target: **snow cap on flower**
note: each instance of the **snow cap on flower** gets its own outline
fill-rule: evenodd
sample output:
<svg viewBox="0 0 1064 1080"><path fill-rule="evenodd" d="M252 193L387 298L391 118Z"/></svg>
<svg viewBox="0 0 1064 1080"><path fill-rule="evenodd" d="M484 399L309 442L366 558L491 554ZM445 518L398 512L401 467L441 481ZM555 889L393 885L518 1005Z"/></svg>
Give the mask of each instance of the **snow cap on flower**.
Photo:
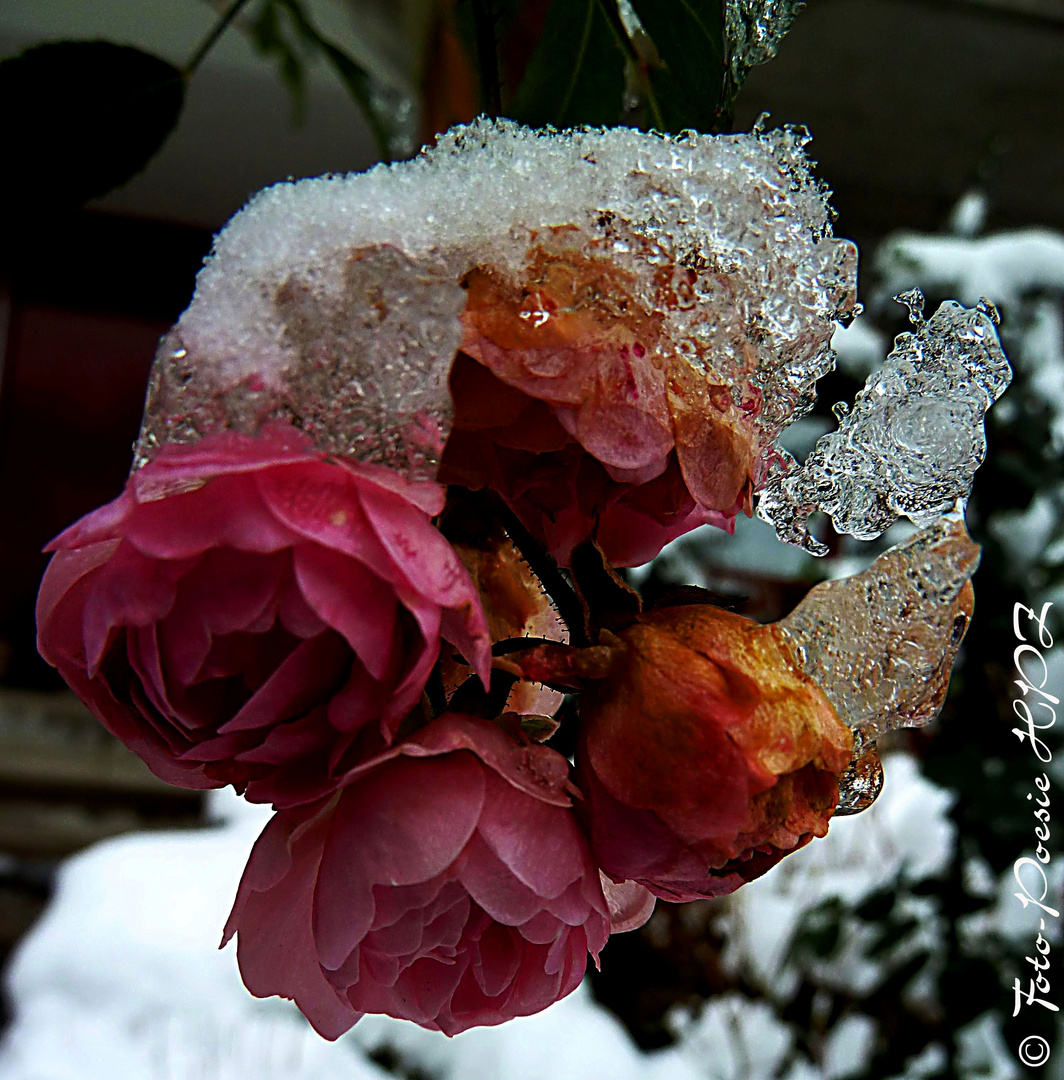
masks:
<svg viewBox="0 0 1064 1080"><path fill-rule="evenodd" d="M781 429L811 401L811 386L834 362L829 343L836 318L854 305L855 248L831 237L825 192L811 179L801 131L788 130L742 135L669 137L626 129L534 132L507 121L482 121L452 130L416 159L351 175L279 184L258 195L221 233L197 283L196 297L158 352L137 459L143 464L167 441L192 442L223 426L253 433L267 416L294 418L322 450L353 459L387 464L414 476L433 476L453 419L447 380L459 350L519 394L546 405L552 429L592 461L612 485L659 485L644 502L628 501L604 532L615 537L619 561L630 562L664 540L654 536L627 552L622 537L641 513L663 537L708 519L724 525L749 503L749 487L761 481L765 456Z"/></svg>
<svg viewBox="0 0 1064 1080"><path fill-rule="evenodd" d="M222 431L192 446L169 446L132 477L121 496L69 528L50 545L56 552L42 582L37 611L40 650L103 723L166 781L197 789L233 784L254 800L290 804L316 799L335 786L346 756L364 732L390 742L403 718L418 702L445 638L460 650L486 683L490 661L486 620L472 582L453 549L430 521L443 504L443 491L432 482L412 483L379 466L330 461L295 429L273 424L255 438Z"/></svg>
<svg viewBox="0 0 1064 1080"><path fill-rule="evenodd" d="M254 995L291 997L323 1036L337 1038L365 1013L384 1013L450 1034L536 1012L576 989L583 976L589 951L596 958L610 933L610 917L597 874L569 803L568 761L546 746L518 744L491 721L448 712L406 740L357 767L337 795L316 805L281 811L270 821L251 854L224 937L238 937L238 958L245 984Z"/></svg>

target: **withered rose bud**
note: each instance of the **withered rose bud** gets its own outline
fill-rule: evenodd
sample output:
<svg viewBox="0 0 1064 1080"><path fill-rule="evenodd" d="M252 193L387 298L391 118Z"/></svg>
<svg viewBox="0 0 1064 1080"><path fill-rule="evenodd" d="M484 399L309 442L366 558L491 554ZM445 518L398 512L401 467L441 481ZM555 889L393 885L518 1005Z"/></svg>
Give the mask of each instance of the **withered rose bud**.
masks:
<svg viewBox="0 0 1064 1080"><path fill-rule="evenodd" d="M777 629L708 605L652 609L616 636L607 633L603 644L583 651L544 645L519 661L528 675L583 689L581 708L582 732L577 757L579 782L586 796L582 809L596 862L611 878L636 881L664 900L685 901L730 893L815 837L825 835L838 798L839 778L852 757L852 736L818 686L800 670L790 646Z"/></svg>

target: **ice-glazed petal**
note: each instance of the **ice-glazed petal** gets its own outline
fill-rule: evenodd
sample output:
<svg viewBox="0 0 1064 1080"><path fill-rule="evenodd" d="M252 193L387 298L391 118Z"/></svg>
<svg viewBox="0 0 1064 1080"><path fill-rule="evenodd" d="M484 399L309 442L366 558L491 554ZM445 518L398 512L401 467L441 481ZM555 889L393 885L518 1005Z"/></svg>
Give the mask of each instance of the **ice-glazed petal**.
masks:
<svg viewBox="0 0 1064 1080"><path fill-rule="evenodd" d="M456 859L474 831L483 803L483 770L471 755L456 754L427 763L400 759L386 763L344 790L332 821L315 896L315 938L322 963L333 970L342 964L373 923L371 887L375 884L408 885L426 881L445 871ZM352 910L352 894L362 897L357 913Z"/></svg>
<svg viewBox="0 0 1064 1080"><path fill-rule="evenodd" d="M580 405L574 435L583 446L609 470L617 469L632 478L639 476L638 483L651 479L663 472L673 445L673 432L665 401L660 373L643 358L633 357L629 348L625 346L615 353L609 351L598 360L594 390Z"/></svg>
<svg viewBox="0 0 1064 1080"><path fill-rule="evenodd" d="M300 591L313 611L327 624L342 635L370 674L377 680L383 680L393 663L397 603L394 589L358 562L334 550L306 544L294 550L294 569Z"/></svg>
<svg viewBox="0 0 1064 1080"><path fill-rule="evenodd" d="M206 441L190 443L179 438L160 448L153 458L151 470L144 471L137 467L133 474L133 489L139 501L150 501L189 489L208 477L252 473L264 468L320 459L325 455L316 450L310 437L291 424L281 421L266 421L254 436L234 430L218 430Z"/></svg>

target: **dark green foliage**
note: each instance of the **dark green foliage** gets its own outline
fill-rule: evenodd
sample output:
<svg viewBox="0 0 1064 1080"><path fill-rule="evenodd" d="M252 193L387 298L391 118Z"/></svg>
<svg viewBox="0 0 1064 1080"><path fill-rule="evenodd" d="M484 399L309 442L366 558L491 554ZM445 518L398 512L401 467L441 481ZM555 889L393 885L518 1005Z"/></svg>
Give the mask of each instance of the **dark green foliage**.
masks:
<svg viewBox="0 0 1064 1080"><path fill-rule="evenodd" d="M4 118L4 143L8 164L0 180L0 193L7 216L24 223L26 213L76 207L121 185L140 172L164 142L176 124L184 104L185 85L182 73L167 61L132 47L97 41L42 44L0 64L0 113Z"/></svg>
<svg viewBox="0 0 1064 1080"><path fill-rule="evenodd" d="M299 50L286 35L281 5L272 0L263 4L249 25L250 34L255 47L265 56L276 59L281 80L292 96L294 118L298 121L302 120L305 102L305 79L304 62Z"/></svg>
<svg viewBox="0 0 1064 1080"><path fill-rule="evenodd" d="M633 7L654 45L664 67L650 70L649 79L659 126L670 133L689 128L706 132L718 129L730 103L726 99L726 49L724 37L724 0L633 0Z"/></svg>
<svg viewBox="0 0 1064 1080"><path fill-rule="evenodd" d="M507 111L512 118L533 126L614 125L622 119L625 82L625 52L618 30L607 18L602 0L553 0L543 32L516 97Z"/></svg>
<svg viewBox="0 0 1064 1080"><path fill-rule="evenodd" d="M302 101L303 75L297 47L290 42L282 27L281 13L286 14L289 31L309 52L319 52L334 70L352 98L362 111L372 131L383 159L389 160L402 155L404 139L394 109L388 107L387 95L365 68L319 31L300 0L266 0L255 21L256 33L261 49L278 57L283 81L292 89L297 109Z"/></svg>

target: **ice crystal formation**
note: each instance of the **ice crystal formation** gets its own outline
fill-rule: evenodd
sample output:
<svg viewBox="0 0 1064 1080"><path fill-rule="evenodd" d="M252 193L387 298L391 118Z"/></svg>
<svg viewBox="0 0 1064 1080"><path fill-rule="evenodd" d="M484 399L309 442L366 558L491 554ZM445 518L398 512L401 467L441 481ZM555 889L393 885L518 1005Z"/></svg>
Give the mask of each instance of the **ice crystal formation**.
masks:
<svg viewBox="0 0 1064 1080"><path fill-rule="evenodd" d="M780 43L798 14L805 6L805 0L725 0L725 38L730 45L729 76L734 86L739 87L751 68L773 58L776 54Z"/></svg>
<svg viewBox="0 0 1064 1080"><path fill-rule="evenodd" d="M969 538L959 511L940 520L878 557L864 573L818 584L777 627L795 651L799 666L816 681L855 736L854 762L842 784L841 809L854 811L873 802L882 780L874 744L884 733L898 728L923 726L938 714L944 701L954 660L972 614L973 592L970 580L978 565L980 550Z"/></svg>
<svg viewBox="0 0 1064 1080"><path fill-rule="evenodd" d="M897 298L908 306L914 331L899 335L881 370L870 375L851 410L841 402L835 409L840 428L820 438L801 469L782 457L761 494L758 511L784 541L799 544L816 555L828 550L807 532L807 520L816 510L828 513L836 530L865 540L877 537L902 514L921 527L953 508L958 499L966 498L986 449L983 421L986 411L1008 386L1012 374L996 334L997 311L986 301L969 310L953 300L944 302L929 320L922 317L923 296L916 290Z"/></svg>
<svg viewBox="0 0 1064 1080"><path fill-rule="evenodd" d="M451 420L447 376L463 335L464 281L473 269L486 269L528 298L528 318L550 318L536 307L536 275L547 262L597 283L575 302L656 328L648 361L663 365L680 357L709 383L729 387L731 400L719 403L724 419L765 453L788 422L811 406L814 382L834 364L829 342L836 320L854 307L856 249L831 235L825 192L810 176L803 132L793 130L715 137L692 134L670 137L624 129L537 133L506 121L482 121L452 130L416 159L355 174L279 184L259 194L219 235L190 305L157 353L135 465L143 465L164 442L192 442L221 427L254 433L265 419L277 416L302 427L328 452L383 463L416 477L432 475Z"/></svg>

